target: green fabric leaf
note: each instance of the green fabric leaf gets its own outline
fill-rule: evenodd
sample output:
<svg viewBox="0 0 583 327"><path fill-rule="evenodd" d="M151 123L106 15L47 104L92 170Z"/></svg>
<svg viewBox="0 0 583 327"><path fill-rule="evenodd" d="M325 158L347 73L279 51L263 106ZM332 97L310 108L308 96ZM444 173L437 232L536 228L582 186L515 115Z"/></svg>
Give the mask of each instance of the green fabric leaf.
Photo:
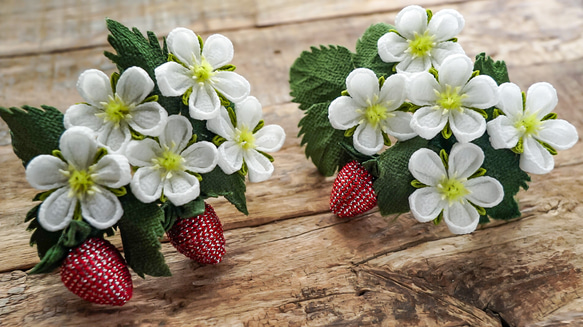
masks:
<svg viewBox="0 0 583 327"><path fill-rule="evenodd" d="M66 247L59 242L52 246L48 250L41 260L28 274L34 274L47 273L52 271L60 266L68 254L69 248Z"/></svg>
<svg viewBox="0 0 583 327"><path fill-rule="evenodd" d="M312 47L311 51L304 51L296 60L290 69L290 84L292 101L300 104L299 108L303 110L310 108L313 104L331 101L340 96L342 91L346 89L345 82L348 75L355 67L352 58L352 53L346 48L339 46L332 46L328 47L322 46L320 48Z"/></svg>
<svg viewBox="0 0 583 327"><path fill-rule="evenodd" d="M37 220L38 210L40 207L40 203L28 212L26 217L25 222L30 222L27 228L28 231L34 231L31 235L30 242L30 246L36 245L39 258L43 259L47 252L54 246L58 243L62 233L62 231L51 232L47 231L41 227Z"/></svg>
<svg viewBox="0 0 583 327"><path fill-rule="evenodd" d="M93 229L91 225L84 221L72 220L68 227L64 231L61 236L60 243L64 246L70 248L76 247L84 242L91 234Z"/></svg>
<svg viewBox="0 0 583 327"><path fill-rule="evenodd" d="M481 53L476 56L476 59L474 65L474 70L479 71L480 75L487 75L492 77L496 82L499 85L510 81L506 65L504 61L495 61L484 53Z"/></svg>
<svg viewBox="0 0 583 327"><path fill-rule="evenodd" d="M217 166L213 171L202 175L201 188L201 195L203 198L223 196L239 210L243 214L248 215L248 210L247 210L245 193L246 189L245 181L245 177L238 173L227 175Z"/></svg>
<svg viewBox="0 0 583 327"><path fill-rule="evenodd" d="M486 208L486 213L492 218L506 220L518 217L521 215L515 196L521 188L527 190L530 179L529 175L520 169L519 165L520 155L516 154L508 149L493 149L489 141L489 136L487 133L473 142L484 150L485 159L482 167L487 170L485 176L490 176L496 179L503 185L504 195L502 202L495 207L491 208Z"/></svg>
<svg viewBox="0 0 583 327"><path fill-rule="evenodd" d="M165 262L163 254L160 252L161 246L160 240L164 235L165 230L163 226L164 218L164 213L160 207L155 203L143 203L136 199L132 193L128 191L128 194L120 199L124 210L124 214L118 223L122 239L126 262L142 279L144 275L157 276L171 276L169 268Z"/></svg>
<svg viewBox="0 0 583 327"><path fill-rule="evenodd" d="M155 68L167 62L168 60L168 52L166 43L162 48L156 36L153 32L147 32L147 38L136 28L130 29L115 20L107 19L106 21L107 27L111 33L108 37L108 41L112 47L116 50L117 54L105 51L104 55L117 65L118 69L122 72L129 67L136 66L143 68L156 83ZM181 97L165 97L160 93L157 82L152 95L157 95L159 103L171 114L179 114L183 105Z"/></svg>
<svg viewBox="0 0 583 327"><path fill-rule="evenodd" d="M60 136L65 130L63 123L63 115L57 108L42 105L40 109L28 106L24 106L20 108L13 107L9 108L0 107L0 116L7 124L10 129L11 133L13 149L15 153L22 161L24 166L35 157L42 154L51 154L53 150L58 149Z"/></svg>
<svg viewBox="0 0 583 327"><path fill-rule="evenodd" d="M393 74L393 69L396 63L387 63L383 61L378 54L378 48L377 43L380 37L381 37L395 27L382 23L378 23L369 27L357 42L356 47L356 53L354 56L354 63L356 67L361 67L368 68L374 71L378 77L384 76L384 78Z"/></svg>
<svg viewBox="0 0 583 327"><path fill-rule="evenodd" d="M301 146L306 145L305 150L306 156L311 159L322 175L327 176L331 176L339 169L352 159L346 152L344 146L352 147L352 137L345 137L343 130L336 130L330 124L328 117L328 108L331 102L325 102L312 105L305 113L305 115L300 121L298 125L300 129L298 136L302 136Z"/></svg>
<svg viewBox="0 0 583 327"><path fill-rule="evenodd" d="M408 197L417 189L410 184L414 179L408 168L409 160L412 154L421 148L433 148L428 141L420 137L416 137L404 142L398 142L393 146L384 151L376 160L378 171L378 178L374 181L373 186L377 195L378 206L382 215L387 215L406 212L410 210L409 207ZM365 163L364 166L368 169L371 163Z"/></svg>
<svg viewBox="0 0 583 327"><path fill-rule="evenodd" d="M162 209L164 212L165 219L163 224L165 231L168 231L173 225L177 219L191 217L195 217L204 213L205 209L205 203L203 199L199 196L194 200L182 206L174 206L171 202L167 201L162 205Z"/></svg>

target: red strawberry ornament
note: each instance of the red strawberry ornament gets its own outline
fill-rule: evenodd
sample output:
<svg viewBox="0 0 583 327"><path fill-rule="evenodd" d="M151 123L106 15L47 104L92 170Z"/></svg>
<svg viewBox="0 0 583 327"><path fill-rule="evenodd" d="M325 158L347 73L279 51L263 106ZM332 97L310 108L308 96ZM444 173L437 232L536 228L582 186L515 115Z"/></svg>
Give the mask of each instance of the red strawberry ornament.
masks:
<svg viewBox="0 0 583 327"><path fill-rule="evenodd" d="M132 297L133 287L131 275L124 259L119 252L109 241L96 237L88 239L78 247L71 250L65 259L61 267L61 279L63 283L71 292L88 301L99 304L104 304L118 306L122 306Z"/></svg>
<svg viewBox="0 0 583 327"><path fill-rule="evenodd" d="M377 198L373 188L373 180L372 176L361 164L356 161L352 161L345 165L339 172L333 184L330 200L330 210L339 217L352 217L368 211L375 207L377 203Z"/></svg>
<svg viewBox="0 0 583 327"><path fill-rule="evenodd" d="M215 264L220 263L225 252L225 240L221 223L214 210L209 204L205 203L205 212L195 217L178 219L167 233L167 235L171 243L178 251L191 259L203 264Z"/></svg>

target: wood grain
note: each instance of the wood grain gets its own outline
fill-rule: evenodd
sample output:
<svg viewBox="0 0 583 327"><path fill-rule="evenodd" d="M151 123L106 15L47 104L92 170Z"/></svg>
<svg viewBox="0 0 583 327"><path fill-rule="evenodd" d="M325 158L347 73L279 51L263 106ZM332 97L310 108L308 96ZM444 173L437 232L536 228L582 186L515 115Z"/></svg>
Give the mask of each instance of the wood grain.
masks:
<svg viewBox="0 0 583 327"><path fill-rule="evenodd" d="M24 272L39 262L34 249L28 246L29 234L23 221L35 191L26 183L23 167L9 145L0 146L0 161L5 173L0 176L0 245L0 326L47 326L98 325L141 326L179 325L270 326L365 325L406 326L566 326L563 322L580 323L583 310L583 233L583 184L583 147L581 143L555 157L557 167L550 175L534 176L529 189L518 194L523 216L515 221L489 223L471 235L454 236L443 225L419 224L409 215L383 217L376 211L351 219L339 219L328 212L328 198L333 179L320 176L299 147L297 122L303 116L289 96L288 69L298 55L312 45L337 44L353 49L357 39L369 25L378 22L392 22L399 9L411 1L263 1L193 1L186 5L180 1L134 0L120 4L109 1L3 1L0 23L0 106L52 104L62 110L81 100L74 87L78 76L84 69L97 68L110 73L115 68L102 54L108 47L104 17L112 17L127 25L154 31L161 37L177 26L186 26L204 35L221 32L234 41L236 70L250 80L253 92L264 105L265 122L281 124L287 132L286 144L275 156L276 172L268 182L248 185L249 217L239 213L224 200L210 200L226 228L227 256L219 266L202 266L189 261L164 242L163 252L174 276L142 279L134 275L134 297L122 308L95 306L76 297L62 286L58 272L42 275L28 275ZM525 89L534 82L549 81L558 90L560 101L556 110L561 118L570 120L582 133L583 123L583 6L577 0L512 0L452 1L427 0L416 2L436 10L448 7L461 11L467 23L459 39L469 56L483 51L507 62L511 79ZM0 122L0 143L6 129ZM113 243L121 247L118 237L113 237Z"/></svg>

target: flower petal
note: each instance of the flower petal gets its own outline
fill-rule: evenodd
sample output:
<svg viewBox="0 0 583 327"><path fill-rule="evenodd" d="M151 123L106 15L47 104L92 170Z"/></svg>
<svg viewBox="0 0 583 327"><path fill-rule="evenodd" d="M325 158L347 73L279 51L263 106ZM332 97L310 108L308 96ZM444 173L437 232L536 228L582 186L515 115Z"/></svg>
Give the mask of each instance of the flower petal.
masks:
<svg viewBox="0 0 583 327"><path fill-rule="evenodd" d="M231 101L236 102L241 101L249 96L250 90L250 85L248 81L242 76L234 72L228 71L218 71L211 79L215 89Z"/></svg>
<svg viewBox="0 0 583 327"><path fill-rule="evenodd" d="M268 158L258 152L254 150L249 150L244 152L244 156L245 162L247 166L249 174L249 181L255 183L264 181L270 178L274 170L273 165Z"/></svg>
<svg viewBox="0 0 583 327"><path fill-rule="evenodd" d="M112 188L118 188L130 183L131 179L131 172L128 160L124 155L108 154L103 157L94 165L95 173L94 180L97 184Z"/></svg>
<svg viewBox="0 0 583 327"><path fill-rule="evenodd" d="M219 115L212 119L207 120L206 127L212 132L219 135L224 138L228 140L232 140L235 136L235 131L227 111L225 107L221 106L219 110Z"/></svg>
<svg viewBox="0 0 583 327"><path fill-rule="evenodd" d="M284 143L285 139L285 131L281 126L277 125L266 125L255 134L255 138L256 150L266 152L275 152L280 150Z"/></svg>
<svg viewBox="0 0 583 327"><path fill-rule="evenodd" d="M523 106L522 93L518 85L509 82L501 84L498 88L499 92L499 99L498 108L504 112L509 118L513 120L522 117L523 112L524 110Z"/></svg>
<svg viewBox="0 0 583 327"><path fill-rule="evenodd" d="M554 160L551 154L537 141L531 137L523 137L523 146L524 152L521 154L519 166L524 172L535 174L545 174L551 171L554 167Z"/></svg>
<svg viewBox="0 0 583 327"><path fill-rule="evenodd" d="M378 52L381 59L385 62L399 62L403 60L406 55L405 51L408 47L408 42L402 37L396 33L393 32L389 32L380 37L377 43Z"/></svg>
<svg viewBox="0 0 583 327"><path fill-rule="evenodd" d="M26 165L26 178L32 187L41 190L48 190L67 185L68 181L68 177L64 175L61 171L67 172L68 168L68 164L56 157L51 155L40 155L34 158Z"/></svg>
<svg viewBox="0 0 583 327"><path fill-rule="evenodd" d="M423 223L431 221L436 218L437 218L446 205L446 204L435 187L425 187L416 190L408 197L411 212L418 221Z"/></svg>
<svg viewBox="0 0 583 327"><path fill-rule="evenodd" d="M175 172L172 176L164 182L164 195L176 206L181 206L197 198L200 193L200 185L199 181L196 177L185 172Z"/></svg>
<svg viewBox="0 0 583 327"><path fill-rule="evenodd" d="M461 179L468 178L476 172L481 167L484 160L484 153L480 147L471 143L456 143L451 149L448 160L448 176L451 178Z"/></svg>
<svg viewBox="0 0 583 327"><path fill-rule="evenodd" d="M137 169L135 173L130 184L132 192L139 200L145 203L149 203L154 201L160 198L162 191L162 182L161 175L159 170L152 167L145 167Z"/></svg>
<svg viewBox="0 0 583 327"><path fill-rule="evenodd" d="M414 73L425 72L431 68L431 60L429 56L416 57L406 56L403 61L400 62L396 67L397 73Z"/></svg>
<svg viewBox="0 0 583 327"><path fill-rule="evenodd" d="M462 112L455 110L450 111L450 117L449 121L451 129L458 142L465 143L469 142L483 135L486 129L486 122L483 116L479 113L470 109L466 109Z"/></svg>
<svg viewBox="0 0 583 327"><path fill-rule="evenodd" d="M95 69L90 69L84 71L79 77L77 84L77 89L78 91L85 101L94 106L100 108L102 107L101 102L109 102L109 97L113 95L109 78L106 74L99 70Z"/></svg>
<svg viewBox="0 0 583 327"><path fill-rule="evenodd" d="M412 154L409 160L408 167L409 170L415 179L424 184L431 186L437 186L443 178L447 176L445 168L438 154L427 148L421 148Z"/></svg>
<svg viewBox="0 0 583 327"><path fill-rule="evenodd" d="M496 105L499 101L498 87L494 79L487 75L480 75L471 79L461 90L461 94L466 95L462 99L462 105L471 108L486 109Z"/></svg>
<svg viewBox="0 0 583 327"><path fill-rule="evenodd" d="M184 150L181 155L185 160L184 165L185 169L196 173L207 173L213 170L216 166L218 162L218 151L214 144L206 141L202 141L193 144Z"/></svg>
<svg viewBox="0 0 583 327"><path fill-rule="evenodd" d="M130 141L126 149L125 155L128 159L129 163L134 166L140 167L149 166L153 165L152 159L160 157L162 154L162 150L159 144L154 139L146 138L138 141L134 140Z"/></svg>
<svg viewBox="0 0 583 327"><path fill-rule="evenodd" d="M68 197L69 187L63 187L50 194L48 198L42 203L39 210L37 219L40 225L46 230L52 232L64 229L70 222L72 220L77 202L77 197Z"/></svg>
<svg viewBox="0 0 583 327"><path fill-rule="evenodd" d="M243 128L245 127L252 130L255 128L262 118L262 107L259 101L253 96L249 96L240 102L236 103L235 111L237 119L237 128Z"/></svg>
<svg viewBox="0 0 583 327"><path fill-rule="evenodd" d="M63 156L69 164L71 164L78 170L85 170L94 162L97 151L97 143L91 130L85 127L72 127L64 132L61 136L60 141L60 149Z"/></svg>
<svg viewBox="0 0 583 327"><path fill-rule="evenodd" d="M499 181L489 176L483 176L475 178L466 181L465 186L470 193L465 198L476 205L486 208L490 208L499 204L502 200L504 196L504 192L503 187Z"/></svg>
<svg viewBox="0 0 583 327"><path fill-rule="evenodd" d="M97 141L102 145L106 147L109 151L117 153L123 153L128 143L131 139L131 133L127 124L128 123L123 123L117 126L111 123L106 123L97 133Z"/></svg>
<svg viewBox="0 0 583 327"><path fill-rule="evenodd" d="M536 113L538 119L544 118L547 114L551 113L556 106L558 102L558 98L557 93L555 89L551 84L544 82L540 82L532 85L528 88L526 95L525 111L532 113Z"/></svg>
<svg viewBox="0 0 583 327"><path fill-rule="evenodd" d="M406 98L407 94L407 79L404 75L400 74L395 74L388 77L385 81L383 85L380 90L379 98L378 102L386 106L387 110L392 111L398 108L402 105Z"/></svg>
<svg viewBox="0 0 583 327"><path fill-rule="evenodd" d="M116 92L126 104L139 104L151 93L154 88L154 83L146 71L140 67L134 66L125 70L121 75L116 86Z"/></svg>
<svg viewBox="0 0 583 327"><path fill-rule="evenodd" d="M488 122L487 123L487 131L490 137L490 143L494 149L511 148L516 146L520 137L519 131L515 127L513 122L506 116L500 116Z"/></svg>
<svg viewBox="0 0 583 327"><path fill-rule="evenodd" d="M99 190L92 195L81 201L81 209L83 218L91 225L96 228L102 230L109 228L119 221L123 214L123 209L119 200L113 193L103 188L99 188Z"/></svg>
<svg viewBox="0 0 583 327"><path fill-rule="evenodd" d="M346 84L348 93L361 108L365 108L368 107L375 97L379 95L379 81L375 74L372 70L365 68L357 68L349 74L346 80Z"/></svg>
<svg viewBox="0 0 583 327"><path fill-rule="evenodd" d="M192 118L200 120L205 120L214 118L218 115L221 104L218 96L215 90L209 84L198 84L193 87L189 100L189 113Z"/></svg>
<svg viewBox="0 0 583 327"><path fill-rule="evenodd" d="M577 129L573 125L566 121L561 119L554 119L548 120L542 122L540 130L536 138L548 144L557 150L565 150L570 148L576 144L578 140L578 136Z"/></svg>
<svg viewBox="0 0 583 327"><path fill-rule="evenodd" d="M200 58L201 51L199 41L197 35L191 30L183 27L179 27L172 30L167 37L167 43L169 51L177 57L182 62L190 66L194 65L194 57L198 61Z"/></svg>
<svg viewBox="0 0 583 327"><path fill-rule="evenodd" d="M158 136L164 129L168 115L167 111L157 102L147 102L135 107L131 112L132 119L127 122L135 131L142 134L152 136Z"/></svg>
<svg viewBox="0 0 583 327"><path fill-rule="evenodd" d="M455 234L466 234L475 231L479 222L479 214L476 209L468 202L461 203L459 202L455 202L450 206L446 206L443 216L444 220L450 231Z"/></svg>
<svg viewBox="0 0 583 327"><path fill-rule="evenodd" d="M431 139L441 132L445 126L448 121L448 116L442 114L441 110L430 107L423 107L414 112L412 117L410 123L411 128L420 136L425 139Z"/></svg>
<svg viewBox="0 0 583 327"><path fill-rule="evenodd" d="M471 76L473 72L473 65L472 61L469 57L464 54L457 54L446 57L439 68L439 85L449 85L453 87L457 87L458 86L463 87L467 83Z"/></svg>
<svg viewBox="0 0 583 327"><path fill-rule="evenodd" d="M239 144L234 141L226 141L218 147L219 157L218 164L225 174L229 175L241 169L243 162L243 151Z"/></svg>
<svg viewBox="0 0 583 327"><path fill-rule="evenodd" d="M371 155L375 154L382 149L384 143L384 139L380 130L374 127L367 122L362 122L356 129L353 136L353 144L355 149L361 153L367 155Z"/></svg>
<svg viewBox="0 0 583 327"><path fill-rule="evenodd" d="M386 133L395 137L400 141L404 141L412 138L418 135L411 127L410 123L412 115L408 113L400 111L394 111L393 113L395 116L385 120L384 123L387 128L385 131Z"/></svg>
<svg viewBox="0 0 583 327"><path fill-rule="evenodd" d="M437 43L431 51L431 62L434 67L439 70L444 60L449 56L456 54L465 54L465 52L459 43L451 41L446 41L448 42L443 42Z"/></svg>
<svg viewBox="0 0 583 327"><path fill-rule="evenodd" d="M186 146L192 137L192 125L186 117L178 115L171 115L168 119L164 131L160 134L159 139L161 145L165 145L177 153L181 152Z"/></svg>
<svg viewBox="0 0 583 327"><path fill-rule="evenodd" d="M427 13L425 9L419 6L415 5L410 5L401 10L397 15L395 19L395 25L398 32L406 38L410 40L414 39L416 32L421 35L424 33L427 28Z"/></svg>
<svg viewBox="0 0 583 327"><path fill-rule="evenodd" d="M435 36L435 41L445 41L451 39L455 37L461 32L464 27L465 21L463 17L458 11L451 9L445 9L439 11L433 15L427 27L431 34Z"/></svg>
<svg viewBox="0 0 583 327"><path fill-rule="evenodd" d="M175 62L167 62L155 68L155 74L158 86L163 96L181 96L190 88L196 85L191 73L187 68Z"/></svg>
<svg viewBox="0 0 583 327"><path fill-rule="evenodd" d="M359 124L362 119L362 112L357 112L365 109L360 105L352 98L348 96L340 96L332 101L328 109L328 117L331 124L333 128L341 130L347 130Z"/></svg>
<svg viewBox="0 0 583 327"><path fill-rule="evenodd" d="M209 64L215 69L219 68L229 63L232 59L234 54L234 50L232 42L226 37L220 34L213 34L206 39L203 46L202 54Z"/></svg>
<svg viewBox="0 0 583 327"><path fill-rule="evenodd" d="M82 126L87 127L94 131L98 131L102 127L104 123L103 119L96 116L96 114L104 112L93 106L81 103L70 106L67 110L64 115L64 125L66 129L75 126Z"/></svg>
<svg viewBox="0 0 583 327"><path fill-rule="evenodd" d="M416 105L423 106L431 105L435 104L437 99L436 90L441 90L441 87L432 74L425 72L421 72L410 77L407 88L408 89L407 96L411 102Z"/></svg>

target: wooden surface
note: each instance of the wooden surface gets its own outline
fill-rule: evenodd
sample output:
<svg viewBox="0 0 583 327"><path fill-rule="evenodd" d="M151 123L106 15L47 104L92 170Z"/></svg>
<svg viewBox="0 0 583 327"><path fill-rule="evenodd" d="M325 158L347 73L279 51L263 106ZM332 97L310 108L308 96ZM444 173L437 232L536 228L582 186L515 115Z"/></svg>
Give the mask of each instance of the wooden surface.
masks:
<svg viewBox="0 0 583 327"><path fill-rule="evenodd" d="M105 16L162 36L178 25L188 27L205 36L220 32L234 41L237 70L251 82L253 94L263 103L266 122L281 124L289 135L282 150L274 155L276 169L271 181L248 185L249 217L241 214L223 200L210 200L226 228L227 254L223 262L215 266L200 266L179 255L169 243L163 243L163 252L174 276L165 278L134 278L134 297L122 308L93 305L76 297L61 284L58 273L29 276L24 272L39 262L34 248L29 247L23 219L35 192L26 182L22 165L12 151L4 123L0 121L0 187L0 326L74 326L78 325L137 326L223 325L228 326L366 326L583 326L583 144L555 156L557 167L550 175L534 176L529 190L518 193L523 215L519 220L487 224L471 235L453 236L444 225L419 224L408 213L397 217L382 217L376 211L354 219L339 219L328 212L328 198L333 179L320 177L299 146L297 123L302 114L289 97L288 71L295 58L311 45L338 44L353 49L357 38L374 22L393 22L397 12L412 1L240 0L207 1L149 0L113 1L31 0L1 0L0 5L0 106L10 106L50 104L64 110L81 99L74 87L78 76L84 69L97 68L111 73L115 66L101 54L107 50ZM483 51L508 63L511 80L524 89L534 82L549 81L559 92L558 115L571 121L583 136L583 4L578 0L495 0L471 1L421 0L414 3L433 9L454 8L463 13L467 24L459 39L469 56Z"/></svg>

